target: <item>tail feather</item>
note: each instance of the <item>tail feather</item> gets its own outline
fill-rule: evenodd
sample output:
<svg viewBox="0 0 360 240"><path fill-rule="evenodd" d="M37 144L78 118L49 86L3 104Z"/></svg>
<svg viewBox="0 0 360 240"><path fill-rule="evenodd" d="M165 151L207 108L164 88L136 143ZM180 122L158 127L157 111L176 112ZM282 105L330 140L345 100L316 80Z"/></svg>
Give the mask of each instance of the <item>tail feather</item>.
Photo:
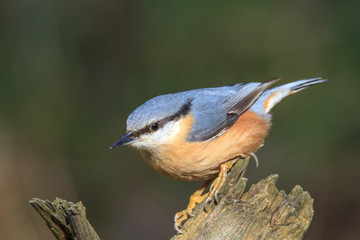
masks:
<svg viewBox="0 0 360 240"><path fill-rule="evenodd" d="M319 84L324 82L328 80L320 78L319 78L314 78L310 79L300 80L298 81L282 85L265 91L262 95L252 107L253 110L260 113L269 113L272 108L279 102L284 98L290 95L298 92L311 86Z"/></svg>
<svg viewBox="0 0 360 240"><path fill-rule="evenodd" d="M327 81L327 79L317 78L313 78L315 79L304 80L297 82L293 82L296 83L300 83L296 85L292 87L291 88L291 92L294 93L295 93L304 89L308 87L316 85Z"/></svg>

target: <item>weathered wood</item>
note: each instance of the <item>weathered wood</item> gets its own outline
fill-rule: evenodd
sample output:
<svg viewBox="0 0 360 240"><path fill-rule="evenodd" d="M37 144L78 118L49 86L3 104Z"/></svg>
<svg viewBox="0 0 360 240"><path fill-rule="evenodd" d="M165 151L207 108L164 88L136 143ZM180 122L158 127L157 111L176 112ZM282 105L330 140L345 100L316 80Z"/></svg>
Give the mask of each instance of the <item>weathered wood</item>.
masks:
<svg viewBox="0 0 360 240"><path fill-rule="evenodd" d="M313 201L308 193L302 190L301 186L295 186L288 196L284 191L279 191L275 186L278 176L272 175L251 186L249 190L245 193L247 179L243 177L247 166L249 163L249 159L240 159L229 172L226 182L220 193L221 198L218 204L211 202L204 212L204 203L199 204L194 211L195 216L186 221L182 230L185 233L174 236L172 240L184 240L203 239L207 240L218 239L302 239L313 217ZM53 203L47 200L35 199L31 200L30 203L46 222L50 229L59 240L67 240L100 239L86 218L85 209L81 202L74 204L58 198Z"/></svg>
<svg viewBox="0 0 360 240"><path fill-rule="evenodd" d="M198 205L194 211L195 217L190 218L181 230L185 233L174 236L172 240L204 239L208 240L213 239L302 239L313 217L313 200L307 192L303 191L300 186L295 186L288 196L284 191L279 191L275 186L278 176L272 175L254 185L245 193L247 179L243 177L246 168L248 164L249 159L240 159L231 170L228 175L227 182L221 192L222 197L218 204L211 203L207 207L209 214L204 209L204 203Z"/></svg>
<svg viewBox="0 0 360 240"><path fill-rule="evenodd" d="M57 198L52 202L35 198L29 201L29 202L45 221L50 229L58 240L100 240L98 235L90 224L86 217L86 210L81 202L76 203L68 202L65 200Z"/></svg>

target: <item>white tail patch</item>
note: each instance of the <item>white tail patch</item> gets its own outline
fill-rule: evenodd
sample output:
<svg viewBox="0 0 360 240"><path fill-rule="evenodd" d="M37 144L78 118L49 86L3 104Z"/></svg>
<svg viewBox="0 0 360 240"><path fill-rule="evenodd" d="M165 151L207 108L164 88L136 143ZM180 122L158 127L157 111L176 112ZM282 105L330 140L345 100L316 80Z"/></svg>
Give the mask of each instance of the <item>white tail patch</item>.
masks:
<svg viewBox="0 0 360 240"><path fill-rule="evenodd" d="M311 86L319 84L324 82L328 80L325 79L317 78L312 78L314 79L309 79L301 80L273 88L265 91L262 95L252 107L252 109L256 112L269 114L272 108L284 98L290 95L298 92Z"/></svg>
<svg viewBox="0 0 360 240"><path fill-rule="evenodd" d="M272 108L279 102L284 98L292 93L286 88L282 88L276 91L275 91L269 95L263 103L263 108L265 113L269 113Z"/></svg>

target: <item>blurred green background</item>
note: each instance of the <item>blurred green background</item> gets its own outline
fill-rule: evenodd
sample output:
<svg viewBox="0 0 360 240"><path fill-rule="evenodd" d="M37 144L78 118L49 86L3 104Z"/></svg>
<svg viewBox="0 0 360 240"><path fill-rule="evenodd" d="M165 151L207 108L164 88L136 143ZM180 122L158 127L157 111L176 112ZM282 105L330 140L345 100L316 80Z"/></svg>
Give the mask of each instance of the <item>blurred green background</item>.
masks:
<svg viewBox="0 0 360 240"><path fill-rule="evenodd" d="M2 0L0 7L0 239L54 239L42 220L26 202L34 196L52 200L58 196L74 202L81 200L87 208L88 218L103 239L169 239L173 234L173 214L185 208L189 195L202 183L175 181L159 175L147 166L135 150L126 148L110 151L108 147L124 133L127 115L143 102L156 95L197 88L230 85L238 82L263 81L279 76L283 77L282 83L320 76L331 80L325 84L314 87L286 99L274 109L274 125L263 147L258 153L260 167L250 166L247 173L250 185L273 173L279 174L278 188L288 192L298 183L314 197L315 216L305 239L360 239L360 158L359 124L360 34L359 1L189 1L174 1L108 0L102 1Z"/></svg>

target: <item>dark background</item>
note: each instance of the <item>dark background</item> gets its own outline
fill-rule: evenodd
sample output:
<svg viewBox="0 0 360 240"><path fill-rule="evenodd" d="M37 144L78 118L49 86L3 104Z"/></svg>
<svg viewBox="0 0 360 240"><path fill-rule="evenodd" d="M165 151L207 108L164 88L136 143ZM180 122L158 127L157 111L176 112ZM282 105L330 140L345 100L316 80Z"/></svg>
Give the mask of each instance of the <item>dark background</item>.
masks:
<svg viewBox="0 0 360 240"><path fill-rule="evenodd" d="M124 133L127 115L143 102L156 95L197 88L230 85L238 82L263 81L279 76L283 77L282 83L320 76L331 80L325 84L311 88L285 100L274 109L274 124L265 145L258 153L260 167L250 165L247 175L250 185L273 173L279 174L278 188L288 192L298 183L314 197L315 216L305 239L360 239L360 204L359 177L360 131L359 116L360 38L359 1L209 1L168 1L108 0L104 1L84 0L73 1L39 0L2 0L0 4L0 239L54 239L42 220L26 202L34 196L52 200L58 196L74 202L81 200L87 208L88 218L103 239L166 239L173 235L173 214L185 208L189 195L202 183L174 181L159 175L147 166L135 150L126 148L110 151L108 147Z"/></svg>

